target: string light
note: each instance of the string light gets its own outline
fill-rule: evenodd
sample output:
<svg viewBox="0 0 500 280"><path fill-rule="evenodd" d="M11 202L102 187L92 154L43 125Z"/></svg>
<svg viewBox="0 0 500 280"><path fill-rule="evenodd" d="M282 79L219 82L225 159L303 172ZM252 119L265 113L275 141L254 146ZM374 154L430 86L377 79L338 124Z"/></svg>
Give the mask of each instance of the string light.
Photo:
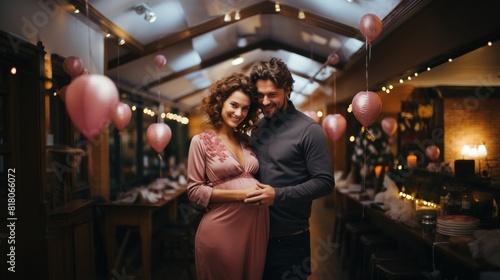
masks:
<svg viewBox="0 0 500 280"><path fill-rule="evenodd" d="M280 4L281 3L277 2L275 4L275 10L276 12L280 12L281 11Z"/></svg>
<svg viewBox="0 0 500 280"><path fill-rule="evenodd" d="M301 9L298 13L298 18L302 20L303 19L305 19L305 14Z"/></svg>

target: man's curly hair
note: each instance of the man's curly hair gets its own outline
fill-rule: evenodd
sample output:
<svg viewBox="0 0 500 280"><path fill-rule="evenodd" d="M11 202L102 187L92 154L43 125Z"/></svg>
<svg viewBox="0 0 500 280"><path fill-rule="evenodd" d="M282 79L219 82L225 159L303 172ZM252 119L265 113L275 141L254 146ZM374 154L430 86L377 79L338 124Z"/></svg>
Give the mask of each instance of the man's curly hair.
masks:
<svg viewBox="0 0 500 280"><path fill-rule="evenodd" d="M235 72L216 81L210 86L208 95L205 96L199 108L201 112L205 114L209 119L203 123L203 126L208 126L217 130L221 128L223 121L221 114L224 102L236 91L240 91L249 97L251 102L247 117L235 128L236 136L241 140L247 141L247 134L254 126L258 119L258 105L256 97L256 87L244 73Z"/></svg>
<svg viewBox="0 0 500 280"><path fill-rule="evenodd" d="M273 57L268 60L264 61L259 61L253 64L250 70L249 74L251 81L255 84L259 79L266 80L270 80L274 83L277 88L282 89L289 89L292 93L293 89L294 80L290 71L287 66L282 60L278 58Z"/></svg>

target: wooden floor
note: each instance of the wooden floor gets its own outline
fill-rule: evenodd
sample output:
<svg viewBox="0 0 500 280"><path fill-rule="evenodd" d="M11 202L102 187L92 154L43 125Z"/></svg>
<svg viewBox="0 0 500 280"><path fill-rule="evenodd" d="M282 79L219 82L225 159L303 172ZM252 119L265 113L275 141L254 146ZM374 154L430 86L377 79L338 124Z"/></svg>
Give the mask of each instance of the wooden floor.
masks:
<svg viewBox="0 0 500 280"><path fill-rule="evenodd" d="M337 245L332 243L334 218L335 218L335 211L330 198L322 198L313 202L313 209L310 221L311 225L311 249L312 267L311 265L312 274L307 280L348 280L347 273L341 270L339 258L337 255ZM181 280L196 279L190 278L187 270L179 265L170 265L158 259L153 266L153 280L166 280L170 279ZM136 277L135 280L140 279L141 270L140 267L140 257L137 257L129 263L122 272L126 272L128 277ZM190 270L195 276L194 265ZM289 278L292 279L300 279L298 278Z"/></svg>

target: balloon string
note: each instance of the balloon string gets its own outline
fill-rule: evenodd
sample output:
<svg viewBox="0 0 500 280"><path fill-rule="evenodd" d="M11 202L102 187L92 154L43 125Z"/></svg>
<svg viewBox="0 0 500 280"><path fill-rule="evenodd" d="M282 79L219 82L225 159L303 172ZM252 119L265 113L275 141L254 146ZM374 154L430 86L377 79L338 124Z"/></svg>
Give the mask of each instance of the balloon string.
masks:
<svg viewBox="0 0 500 280"><path fill-rule="evenodd" d="M368 39L366 39L365 42L366 57L365 62L366 72L365 70L366 86L366 91L368 91L368 74L369 56L370 56L369 54L371 50L371 47L369 46Z"/></svg>
<svg viewBox="0 0 500 280"><path fill-rule="evenodd" d="M163 178L162 173L161 162L162 164L163 159L160 153L158 153L158 156L160 160L159 168L160 178Z"/></svg>
<svg viewBox="0 0 500 280"><path fill-rule="evenodd" d="M92 50L91 45L92 47L91 41L90 28L89 11L88 4L88 0L85 1L86 9L86 16L88 37L89 51L89 66L91 70L92 68L92 60L93 62L92 55Z"/></svg>
<svg viewBox="0 0 500 280"><path fill-rule="evenodd" d="M156 67L157 83L157 94L159 110L162 106L160 106L160 88L159 90L160 82L160 78L159 67ZM157 123L160 123L160 117L162 112L158 112L157 119Z"/></svg>
<svg viewBox="0 0 500 280"><path fill-rule="evenodd" d="M366 127L364 127L365 131L365 141L364 150L364 163L362 169L363 167L363 185L362 183L363 189L363 195L366 191L366 182L367 164L366 165L367 157L367 151L368 139L367 135L368 131Z"/></svg>
<svg viewBox="0 0 500 280"><path fill-rule="evenodd" d="M90 142L86 142L86 150L88 162L87 161L88 174L88 178L93 178L93 172L92 155L91 157L92 150L92 146Z"/></svg>
<svg viewBox="0 0 500 280"><path fill-rule="evenodd" d="M336 90L336 69L335 69L333 74L334 78L333 83L333 93L334 99L333 114L337 113L336 112L337 101L336 100L337 96L335 95L337 95Z"/></svg>
<svg viewBox="0 0 500 280"><path fill-rule="evenodd" d="M122 166L121 154L122 155L121 135L121 131L119 131L118 134L118 139L119 153L118 158L119 164L120 170ZM117 177L119 188L119 193L123 192L122 191L121 176L122 173L121 170L118 172L118 179Z"/></svg>

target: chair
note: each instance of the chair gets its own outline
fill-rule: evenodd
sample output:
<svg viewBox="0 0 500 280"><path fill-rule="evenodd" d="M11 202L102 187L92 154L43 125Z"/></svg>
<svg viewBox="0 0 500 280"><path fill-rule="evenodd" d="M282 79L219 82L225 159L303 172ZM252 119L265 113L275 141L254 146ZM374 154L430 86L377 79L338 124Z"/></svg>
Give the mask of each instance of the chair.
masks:
<svg viewBox="0 0 500 280"><path fill-rule="evenodd" d="M408 253L405 253L399 250L379 250L381 251L376 251L372 253L370 257L369 270L369 279L378 279L378 276L375 270L376 266L380 263L391 262L404 261L408 261L412 258L411 257Z"/></svg>
<svg viewBox="0 0 500 280"><path fill-rule="evenodd" d="M189 278L193 280L197 278L193 275L193 267L195 263L194 248L194 241L197 228L202 216L203 210L193 203L190 203L190 205L186 211L173 222L169 222L160 229L156 235L157 240L161 241L162 247L162 254L161 258L169 263L178 265L187 270Z"/></svg>
<svg viewBox="0 0 500 280"><path fill-rule="evenodd" d="M370 263L371 255L375 252L383 250L396 249L397 247L397 241L393 238L389 236L381 234L365 234L360 237L361 251L362 255L360 267L361 279L369 279L370 273Z"/></svg>
<svg viewBox="0 0 500 280"><path fill-rule="evenodd" d="M358 255L359 249L360 251L359 239L362 234L375 233L379 232L378 228L371 224L364 222L358 223L347 223L343 239L344 241L342 253L342 270L347 268L351 271L353 271L356 260L359 256Z"/></svg>
<svg viewBox="0 0 500 280"><path fill-rule="evenodd" d="M383 262L377 264L375 270L378 277L377 280L418 280L425 279L422 273L423 270L418 263L410 261L396 261L392 262Z"/></svg>

